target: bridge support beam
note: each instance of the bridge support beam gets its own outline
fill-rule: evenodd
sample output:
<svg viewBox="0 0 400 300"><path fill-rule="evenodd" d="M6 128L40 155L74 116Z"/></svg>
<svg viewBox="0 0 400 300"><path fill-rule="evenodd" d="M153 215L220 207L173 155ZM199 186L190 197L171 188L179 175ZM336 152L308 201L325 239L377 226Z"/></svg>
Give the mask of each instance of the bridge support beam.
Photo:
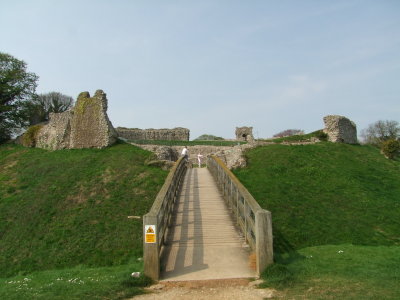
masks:
<svg viewBox="0 0 400 300"><path fill-rule="evenodd" d="M156 236L155 243L147 243L144 240L144 255L143 259L144 263L144 275L149 277L156 281L159 280L160 274L160 258L159 248L160 250L159 243L160 243L158 231L159 230L157 220L157 216L145 215L143 218L143 230L146 225L155 225L156 229ZM143 231L143 236L145 237L146 233Z"/></svg>
<svg viewBox="0 0 400 300"><path fill-rule="evenodd" d="M255 217L255 225L256 245L255 250L257 259L256 262L256 271L258 276L260 276L267 266L273 263L273 246L272 225L272 221L271 212L264 210L257 210Z"/></svg>

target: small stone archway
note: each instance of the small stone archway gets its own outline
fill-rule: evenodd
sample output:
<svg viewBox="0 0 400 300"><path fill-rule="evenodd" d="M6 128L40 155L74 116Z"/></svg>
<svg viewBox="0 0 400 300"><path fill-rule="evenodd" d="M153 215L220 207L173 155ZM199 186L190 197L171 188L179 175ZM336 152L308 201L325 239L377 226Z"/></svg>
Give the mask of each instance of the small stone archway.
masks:
<svg viewBox="0 0 400 300"><path fill-rule="evenodd" d="M254 139L252 131L253 127L236 127L236 131L235 132L236 136L236 140L241 141L245 141L250 142L254 141Z"/></svg>

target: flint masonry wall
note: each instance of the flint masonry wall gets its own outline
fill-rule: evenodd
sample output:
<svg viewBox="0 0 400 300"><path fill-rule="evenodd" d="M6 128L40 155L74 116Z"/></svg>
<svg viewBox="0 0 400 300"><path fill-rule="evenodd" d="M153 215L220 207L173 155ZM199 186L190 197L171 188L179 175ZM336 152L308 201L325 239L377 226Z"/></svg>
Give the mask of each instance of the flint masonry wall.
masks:
<svg viewBox="0 0 400 300"><path fill-rule="evenodd" d="M39 148L54 150L61 149L68 149L70 146L71 124L71 111L67 111L62 113L50 113L50 120L48 124L43 126L38 133L36 139L36 147Z"/></svg>
<svg viewBox="0 0 400 300"><path fill-rule="evenodd" d="M97 90L93 98L91 98L88 92L84 92L79 95L73 112L73 116L71 120L71 148L100 148L108 146L115 143L117 136L116 132L111 123L107 115L107 111L108 105L106 95L102 90Z"/></svg>
<svg viewBox="0 0 400 300"><path fill-rule="evenodd" d="M92 148L101 148L106 147L115 143L117 139L117 135L107 115L107 101L106 94L101 90L97 90L92 98L88 92L84 92L79 95L74 108L68 111L61 113L54 113L50 114L50 119L48 123L40 128L35 137L36 140L31 144L39 148L54 150L63 149Z"/></svg>
<svg viewBox="0 0 400 300"><path fill-rule="evenodd" d="M339 143L358 144L357 137L357 131L355 123L343 116L335 115L328 115L323 118L325 125L324 131L328 136L328 140L332 142Z"/></svg>
<svg viewBox="0 0 400 300"><path fill-rule="evenodd" d="M254 127L236 127L235 133L236 137L236 140L241 141L246 141L250 142L254 141L254 137L252 132L253 128Z"/></svg>
<svg viewBox="0 0 400 300"><path fill-rule="evenodd" d="M116 129L118 136L130 140L172 140L189 141L190 133L189 129L179 127L172 129L146 129L130 128L118 127Z"/></svg>

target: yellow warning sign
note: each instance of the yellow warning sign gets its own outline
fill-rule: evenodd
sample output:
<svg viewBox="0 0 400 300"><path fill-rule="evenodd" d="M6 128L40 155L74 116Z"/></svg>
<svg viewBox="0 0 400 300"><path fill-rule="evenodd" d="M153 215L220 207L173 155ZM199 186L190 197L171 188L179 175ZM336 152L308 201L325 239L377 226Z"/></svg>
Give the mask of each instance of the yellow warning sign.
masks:
<svg viewBox="0 0 400 300"><path fill-rule="evenodd" d="M156 243L155 236L155 234L146 234L146 243Z"/></svg>
<svg viewBox="0 0 400 300"><path fill-rule="evenodd" d="M156 243L156 230L155 225L145 225L145 243Z"/></svg>

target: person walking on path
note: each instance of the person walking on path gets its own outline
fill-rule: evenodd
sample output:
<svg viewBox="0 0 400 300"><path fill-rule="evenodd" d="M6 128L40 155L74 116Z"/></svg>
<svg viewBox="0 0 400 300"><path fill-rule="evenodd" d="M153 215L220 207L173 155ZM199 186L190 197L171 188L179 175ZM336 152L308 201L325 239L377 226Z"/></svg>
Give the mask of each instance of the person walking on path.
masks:
<svg viewBox="0 0 400 300"><path fill-rule="evenodd" d="M201 160L204 156L199 153L198 153L197 157L198 161L198 165L200 169L201 167Z"/></svg>
<svg viewBox="0 0 400 300"><path fill-rule="evenodd" d="M181 156L185 158L183 159L187 160L185 161L188 162L189 154L189 152L187 146L185 146L181 153Z"/></svg>

